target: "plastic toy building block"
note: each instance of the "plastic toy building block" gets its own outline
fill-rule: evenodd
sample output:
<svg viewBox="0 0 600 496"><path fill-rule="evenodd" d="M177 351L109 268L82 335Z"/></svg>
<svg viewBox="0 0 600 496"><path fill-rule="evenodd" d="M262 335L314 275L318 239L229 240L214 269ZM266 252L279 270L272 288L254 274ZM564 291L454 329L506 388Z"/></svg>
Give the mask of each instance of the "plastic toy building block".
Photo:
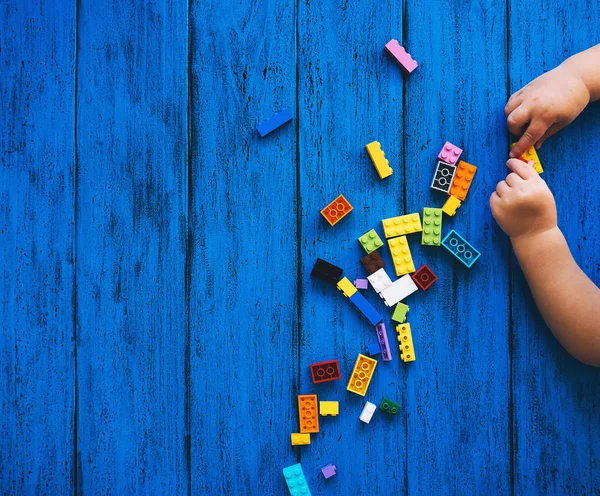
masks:
<svg viewBox="0 0 600 496"><path fill-rule="evenodd" d="M385 263L377 251L375 251L361 258L361 262L369 274L372 274L381 268L385 267Z"/></svg>
<svg viewBox="0 0 600 496"><path fill-rule="evenodd" d="M323 209L320 212L330 225L333 226L349 213L353 210L353 208L343 195L340 195Z"/></svg>
<svg viewBox="0 0 600 496"><path fill-rule="evenodd" d="M292 114L286 109L284 109L269 119L263 122L257 126L257 130L262 138L263 137L284 124L292 120Z"/></svg>
<svg viewBox="0 0 600 496"><path fill-rule="evenodd" d="M445 237L442 242L442 245L451 253L463 263L469 269L480 256L480 252L476 249L454 230L451 230Z"/></svg>
<svg viewBox="0 0 600 496"><path fill-rule="evenodd" d="M357 291L350 298L350 300L358 309L369 321L372 325L376 325L378 323L382 321L382 317L374 308L364 297L362 294Z"/></svg>
<svg viewBox="0 0 600 496"><path fill-rule="evenodd" d="M368 280L366 279L355 279L353 284L357 289L361 289L364 290L368 289Z"/></svg>
<svg viewBox="0 0 600 496"><path fill-rule="evenodd" d="M390 307L396 304L417 290L418 288L415 284L410 275L405 275L393 282L392 285L382 291L380 295L384 300L385 305Z"/></svg>
<svg viewBox="0 0 600 496"><path fill-rule="evenodd" d="M418 213L415 213L402 216L395 217L382 220L382 223L384 231L384 236L387 238L414 233L422 231L422 227L420 217Z"/></svg>
<svg viewBox="0 0 600 496"><path fill-rule="evenodd" d="M369 424L376 409L376 405L368 401L367 401L364 406L359 418L363 422L367 424Z"/></svg>
<svg viewBox="0 0 600 496"><path fill-rule="evenodd" d="M355 286L350 282L350 280L345 277L343 277L337 284L337 288L341 291L343 292L344 296L345 296L349 298L356 293L357 293L357 290Z"/></svg>
<svg viewBox="0 0 600 496"><path fill-rule="evenodd" d="M311 444L310 438L310 434L306 433L307 434L297 433L292 433L291 436L291 444L294 445L307 445Z"/></svg>
<svg viewBox="0 0 600 496"><path fill-rule="evenodd" d="M337 467L335 465L329 464L327 465L321 469L322 473L326 479L328 479L336 474Z"/></svg>
<svg viewBox="0 0 600 496"><path fill-rule="evenodd" d="M319 426L317 404L317 395L298 395L298 402L300 425L300 433L315 433L319 432Z"/></svg>
<svg viewBox="0 0 600 496"><path fill-rule="evenodd" d="M311 493L307 485L305 477L300 463L299 463L283 469L283 474L289 491L291 496L311 496Z"/></svg>
<svg viewBox="0 0 600 496"><path fill-rule="evenodd" d="M363 235L358 239L360 243L367 253L367 255L371 253L382 246L383 242L374 229L373 229Z"/></svg>
<svg viewBox="0 0 600 496"><path fill-rule="evenodd" d="M393 169L389 167L389 163L385 156L383 150L381 149L381 145L377 140L366 145L367 151L380 178L383 179L392 175Z"/></svg>
<svg viewBox="0 0 600 496"><path fill-rule="evenodd" d="M520 158L524 161L528 162L529 161L533 161L535 170L540 174L544 172L536 150L533 145L528 151L522 154ZM511 149L516 146L516 142L511 145Z"/></svg>
<svg viewBox="0 0 600 496"><path fill-rule="evenodd" d="M382 360L385 361L391 361L392 359L387 333L384 323L381 323L376 326L376 332L379 345L381 350Z"/></svg>
<svg viewBox="0 0 600 496"><path fill-rule="evenodd" d="M333 381L341 378L339 363L337 359L333 360L326 361L310 364L310 369L313 383L317 384L325 382Z"/></svg>
<svg viewBox="0 0 600 496"><path fill-rule="evenodd" d="M392 415L396 415L399 413L400 409L400 405L397 403L385 397L383 397L382 401L379 406L380 410L384 412L388 413Z"/></svg>
<svg viewBox="0 0 600 496"><path fill-rule="evenodd" d="M406 321L406 317L409 310L409 307L401 302L399 302L396 306L392 316L391 319L399 323L403 323Z"/></svg>
<svg viewBox="0 0 600 496"><path fill-rule="evenodd" d="M477 169L477 167L464 161L459 161L450 190L450 194L462 201L464 201L468 192Z"/></svg>
<svg viewBox="0 0 600 496"><path fill-rule="evenodd" d="M431 270L427 265L422 265L412 276L414 282L423 290L427 290L437 279L437 277Z"/></svg>
<svg viewBox="0 0 600 496"><path fill-rule="evenodd" d="M366 352L369 356L373 356L381 353L381 349L378 343L373 343L369 345L368 344L366 351Z"/></svg>
<svg viewBox="0 0 600 496"><path fill-rule="evenodd" d="M454 216L457 210L461 205L461 201L457 198L453 195L449 196L442 208L442 211L446 214L450 216Z"/></svg>
<svg viewBox="0 0 600 496"><path fill-rule="evenodd" d="M399 348L401 352L400 358L405 362L415 361L416 357L415 356L410 324L406 323L405 324L401 324L396 327L396 331L398 334Z"/></svg>
<svg viewBox="0 0 600 496"><path fill-rule="evenodd" d="M392 285L392 282L385 270L382 268L368 276L368 280L377 293L381 293L384 289Z"/></svg>
<svg viewBox="0 0 600 496"><path fill-rule="evenodd" d="M311 276L333 285L337 284L341 277L344 270L336 266L319 258L318 257L311 272Z"/></svg>
<svg viewBox="0 0 600 496"><path fill-rule="evenodd" d="M364 396L365 396L373 374L377 364L377 360L373 359L359 353L347 387L348 391Z"/></svg>
<svg viewBox="0 0 600 496"><path fill-rule="evenodd" d="M401 236L387 240L388 242L397 277L415 271L415 266L411 254L406 236Z"/></svg>
<svg viewBox="0 0 600 496"><path fill-rule="evenodd" d="M434 177L430 186L431 189L439 191L443 193L449 194L449 193L456 170L456 166L446 163L442 161L438 161Z"/></svg>
<svg viewBox="0 0 600 496"><path fill-rule="evenodd" d="M338 401L319 401L320 415L323 416L337 416L339 413L339 405Z"/></svg>
<svg viewBox="0 0 600 496"><path fill-rule="evenodd" d="M424 208L423 215L422 245L436 246L440 246L442 225L442 209L436 208Z"/></svg>
<svg viewBox="0 0 600 496"><path fill-rule="evenodd" d="M418 66L418 64L406 50L399 44L397 40L391 39L385 46L387 53L394 58L407 73L412 73Z"/></svg>
<svg viewBox="0 0 600 496"><path fill-rule="evenodd" d="M439 159L448 164L452 165L456 164L463 150L449 142L446 142L443 147L438 156Z"/></svg>

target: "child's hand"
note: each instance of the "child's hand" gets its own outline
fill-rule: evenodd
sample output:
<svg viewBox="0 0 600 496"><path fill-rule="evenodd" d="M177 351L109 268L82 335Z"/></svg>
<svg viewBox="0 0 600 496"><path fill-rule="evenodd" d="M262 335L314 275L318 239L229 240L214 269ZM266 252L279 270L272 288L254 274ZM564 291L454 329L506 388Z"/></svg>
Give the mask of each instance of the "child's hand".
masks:
<svg viewBox="0 0 600 496"><path fill-rule="evenodd" d="M497 184L496 191L490 196L490 204L493 216L507 235L513 239L525 235L534 235L557 227L557 216L554 198L546 183L533 168L533 162L526 163L518 159L510 159L507 163L508 168L512 170L505 180Z"/></svg>
<svg viewBox="0 0 600 496"><path fill-rule="evenodd" d="M533 145L539 148L547 138L570 123L577 117L590 101L590 93L582 78L578 75L577 70L567 62L537 78L511 96L505 108L508 127L512 135L521 136L517 144L510 152L510 157L519 157Z"/></svg>

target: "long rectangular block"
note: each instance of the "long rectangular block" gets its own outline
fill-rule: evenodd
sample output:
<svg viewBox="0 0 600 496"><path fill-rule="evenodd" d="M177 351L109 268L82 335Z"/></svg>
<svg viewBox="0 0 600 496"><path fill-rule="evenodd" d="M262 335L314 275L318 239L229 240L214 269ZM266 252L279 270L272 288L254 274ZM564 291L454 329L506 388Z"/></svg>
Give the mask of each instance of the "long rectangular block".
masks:
<svg viewBox="0 0 600 496"><path fill-rule="evenodd" d="M356 362L348 383L347 390L363 396L365 396L377 364L377 360L373 359L359 353Z"/></svg>
<svg viewBox="0 0 600 496"><path fill-rule="evenodd" d="M394 305L414 292L418 289L416 285L410 276L411 275L405 275L392 283L392 285L382 291L381 296L384 300L385 305L389 307Z"/></svg>
<svg viewBox="0 0 600 496"><path fill-rule="evenodd" d="M307 485L305 477L300 463L283 468L283 474L289 491L291 496L311 496L311 493Z"/></svg>
<svg viewBox="0 0 600 496"><path fill-rule="evenodd" d="M442 245L452 254L462 262L466 267L470 268L480 256L482 254L476 249L454 230L451 230L444 238L442 241Z"/></svg>
<svg viewBox="0 0 600 496"><path fill-rule="evenodd" d="M411 329L409 322L408 323L400 324L395 328L398 334L399 348L401 352L400 358L405 362L415 361L416 357L414 351Z"/></svg>
<svg viewBox="0 0 600 496"><path fill-rule="evenodd" d="M392 359L391 350L389 344L386 328L384 323L382 322L376 326L376 333L379 345L381 350L382 360L385 361L391 361Z"/></svg>
<svg viewBox="0 0 600 496"><path fill-rule="evenodd" d="M350 300L369 321L372 325L376 325L377 323L381 322L382 318L381 316L374 308L364 297L361 293L357 292L350 297Z"/></svg>
<svg viewBox="0 0 600 496"><path fill-rule="evenodd" d="M409 234L422 231L422 227L419 212L406 215L383 219L382 224L385 238L389 238L397 236Z"/></svg>
<svg viewBox="0 0 600 496"><path fill-rule="evenodd" d="M418 67L418 64L406 50L404 47L400 46L399 41L392 39L385 45L385 49L390 56L392 56L405 71L410 74Z"/></svg>
<svg viewBox="0 0 600 496"><path fill-rule="evenodd" d="M319 426L317 402L317 395L298 395L298 403L300 426L300 433L315 433L319 432Z"/></svg>
<svg viewBox="0 0 600 496"><path fill-rule="evenodd" d="M384 152L381 148L381 145L377 140L366 145L367 151L380 178L383 179L392 175L393 169L389 167L389 163L385 156Z"/></svg>
<svg viewBox="0 0 600 496"><path fill-rule="evenodd" d="M257 130L262 138L263 137L284 124L288 122L293 118L291 114L287 109L283 109L278 113L271 118L265 121L257 126Z"/></svg>

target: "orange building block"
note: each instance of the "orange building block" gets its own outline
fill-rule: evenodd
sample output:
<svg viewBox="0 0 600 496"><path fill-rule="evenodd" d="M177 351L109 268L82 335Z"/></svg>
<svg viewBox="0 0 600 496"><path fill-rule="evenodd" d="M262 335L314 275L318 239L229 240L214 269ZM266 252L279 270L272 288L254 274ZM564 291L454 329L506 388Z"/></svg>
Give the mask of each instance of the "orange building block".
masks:
<svg viewBox="0 0 600 496"><path fill-rule="evenodd" d="M347 387L348 391L353 392L362 396L365 396L367 390L371 380L374 371L378 361L361 354L359 354L357 359Z"/></svg>
<svg viewBox="0 0 600 496"><path fill-rule="evenodd" d="M470 187L477 168L476 166L463 161L459 161L452 185L450 191L450 195L457 197L459 199L464 201Z"/></svg>
<svg viewBox="0 0 600 496"><path fill-rule="evenodd" d="M339 195L338 197L323 209L320 212L332 227L334 225L351 211L353 210L353 208L343 195Z"/></svg>
<svg viewBox="0 0 600 496"><path fill-rule="evenodd" d="M319 432L318 410L317 403L317 395L298 395L298 402L300 426L300 433L315 433Z"/></svg>

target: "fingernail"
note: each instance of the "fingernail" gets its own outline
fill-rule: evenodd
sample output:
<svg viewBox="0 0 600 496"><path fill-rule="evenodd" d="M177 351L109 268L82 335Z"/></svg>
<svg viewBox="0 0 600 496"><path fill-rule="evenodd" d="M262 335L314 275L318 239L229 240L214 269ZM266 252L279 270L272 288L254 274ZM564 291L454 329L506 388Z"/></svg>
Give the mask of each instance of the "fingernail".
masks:
<svg viewBox="0 0 600 496"><path fill-rule="evenodd" d="M515 158L515 155L513 151L511 150L509 154L510 159L511 158Z"/></svg>

